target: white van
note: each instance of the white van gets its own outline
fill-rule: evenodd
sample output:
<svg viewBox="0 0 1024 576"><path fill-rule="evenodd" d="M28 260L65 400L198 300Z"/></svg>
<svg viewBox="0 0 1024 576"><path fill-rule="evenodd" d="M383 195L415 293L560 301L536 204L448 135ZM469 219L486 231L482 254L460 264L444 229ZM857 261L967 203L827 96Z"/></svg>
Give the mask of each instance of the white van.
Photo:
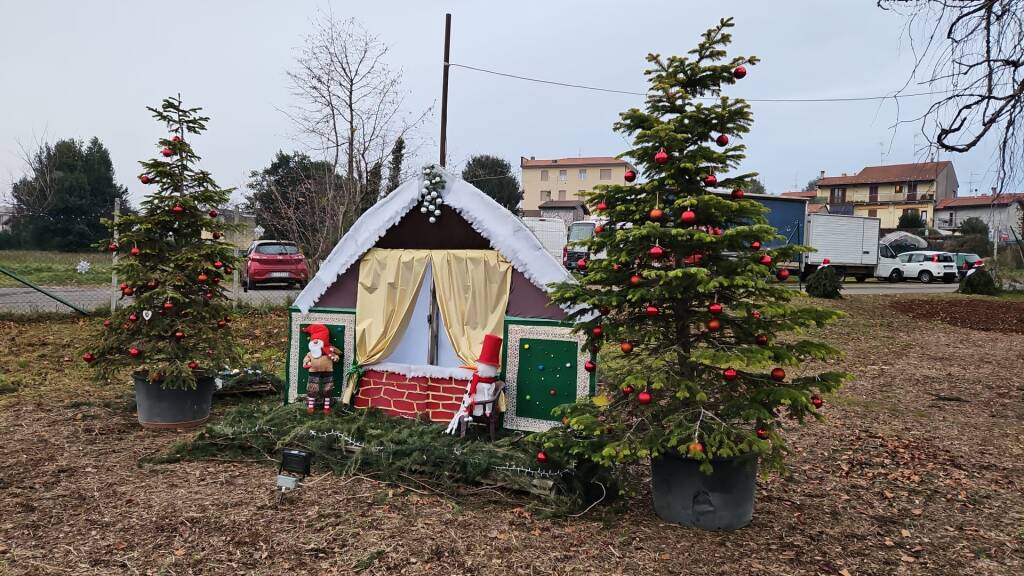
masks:
<svg viewBox="0 0 1024 576"><path fill-rule="evenodd" d="M563 250L566 244L566 226L563 220L556 218L530 217L524 217L522 220L527 227L531 230L541 243L544 248L548 252L557 260L563 259Z"/></svg>

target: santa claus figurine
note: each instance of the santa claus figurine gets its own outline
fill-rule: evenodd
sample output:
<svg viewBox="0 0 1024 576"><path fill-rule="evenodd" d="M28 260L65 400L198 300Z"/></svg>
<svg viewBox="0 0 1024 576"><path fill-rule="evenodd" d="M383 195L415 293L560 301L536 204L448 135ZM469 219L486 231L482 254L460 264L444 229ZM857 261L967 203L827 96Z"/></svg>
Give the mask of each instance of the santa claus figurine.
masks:
<svg viewBox="0 0 1024 576"><path fill-rule="evenodd" d="M474 416L490 416L495 407L495 402L483 402L489 401L493 398L497 385L497 376L499 372L500 352L502 344L502 338L487 333L484 338L481 352L476 364L476 368L473 376L467 387L461 406L448 425L446 432L454 435L464 419L470 419Z"/></svg>
<svg viewBox="0 0 1024 576"><path fill-rule="evenodd" d="M333 375L334 363L339 360L340 350L332 346L329 339L330 333L327 327L321 324L312 324L302 329L305 333L309 334L309 351L303 359L303 368L308 369L308 375L306 392L307 398L307 413L313 414L318 401L321 396L325 415L329 415L331 411L331 401L333 390Z"/></svg>

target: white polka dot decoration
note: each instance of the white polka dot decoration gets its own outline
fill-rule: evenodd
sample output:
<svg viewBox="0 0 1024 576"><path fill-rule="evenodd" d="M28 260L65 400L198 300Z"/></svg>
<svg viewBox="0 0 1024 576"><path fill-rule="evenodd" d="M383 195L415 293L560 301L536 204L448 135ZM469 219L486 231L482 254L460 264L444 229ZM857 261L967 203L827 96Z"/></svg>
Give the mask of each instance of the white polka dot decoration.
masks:
<svg viewBox="0 0 1024 576"><path fill-rule="evenodd" d="M428 216L428 221L432 224L436 223L442 213L440 208L443 203L441 194L446 184L443 174L432 164L423 168L422 177L422 185L420 191L420 198L421 202L420 211L423 214Z"/></svg>

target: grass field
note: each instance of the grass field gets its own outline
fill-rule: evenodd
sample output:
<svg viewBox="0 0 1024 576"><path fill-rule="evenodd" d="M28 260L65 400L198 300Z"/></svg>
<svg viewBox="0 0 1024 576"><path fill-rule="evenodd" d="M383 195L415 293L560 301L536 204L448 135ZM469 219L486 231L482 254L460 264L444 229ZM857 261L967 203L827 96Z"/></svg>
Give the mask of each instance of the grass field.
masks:
<svg viewBox="0 0 1024 576"><path fill-rule="evenodd" d="M0 267L13 273L32 283L43 286L106 286L110 284L112 260L109 254L97 252L70 253L18 250L1 250L0 255ZM13 287L22 285L5 275L0 274L0 287ZM76 267L83 259L91 264L89 272L83 274L76 271Z"/></svg>

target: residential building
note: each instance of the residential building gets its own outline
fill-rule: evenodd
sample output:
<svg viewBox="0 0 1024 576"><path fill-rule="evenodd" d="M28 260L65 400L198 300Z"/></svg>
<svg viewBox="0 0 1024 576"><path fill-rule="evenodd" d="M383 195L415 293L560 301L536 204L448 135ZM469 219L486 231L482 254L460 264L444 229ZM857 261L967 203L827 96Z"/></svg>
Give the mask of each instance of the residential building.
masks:
<svg viewBox="0 0 1024 576"><path fill-rule="evenodd" d="M521 181L524 194L521 206L524 215L540 216L541 205L551 201L560 202L581 201L583 193L590 192L596 185L624 183L624 173L633 167L627 162L614 157L587 157L552 159L523 158L521 160Z"/></svg>
<svg viewBox="0 0 1024 576"><path fill-rule="evenodd" d="M819 196L826 196L830 212L877 217L881 219L881 227L893 229L897 227L900 216L905 213L919 213L927 225L933 225L936 202L957 197L958 181L952 164L949 160L921 163L875 166L865 167L855 175L827 176L822 172L817 184Z"/></svg>
<svg viewBox="0 0 1024 576"><path fill-rule="evenodd" d="M572 223L583 219L590 214L589 210L586 205L582 200L550 200L539 205L538 216L546 218L557 218L563 220L567 226Z"/></svg>
<svg viewBox="0 0 1024 576"><path fill-rule="evenodd" d="M232 231L225 231L223 240L233 245L239 250L246 250L254 240L261 239L256 233L256 218L254 214L246 212L238 208L228 207L220 207L218 211L222 220L229 224L238 224L240 229ZM212 238L212 231L204 230L200 233L202 238L207 239ZM282 240L295 240L288 238L282 238Z"/></svg>
<svg viewBox="0 0 1024 576"><path fill-rule="evenodd" d="M1014 233L1019 238L1024 238L1021 234L1022 219L1024 219L1024 193L1003 193L969 197L950 198L939 201L936 206L935 217L935 227L941 230L956 230L967 218L976 217L988 224L990 231L998 231L1009 236L1008 240L1014 240Z"/></svg>

